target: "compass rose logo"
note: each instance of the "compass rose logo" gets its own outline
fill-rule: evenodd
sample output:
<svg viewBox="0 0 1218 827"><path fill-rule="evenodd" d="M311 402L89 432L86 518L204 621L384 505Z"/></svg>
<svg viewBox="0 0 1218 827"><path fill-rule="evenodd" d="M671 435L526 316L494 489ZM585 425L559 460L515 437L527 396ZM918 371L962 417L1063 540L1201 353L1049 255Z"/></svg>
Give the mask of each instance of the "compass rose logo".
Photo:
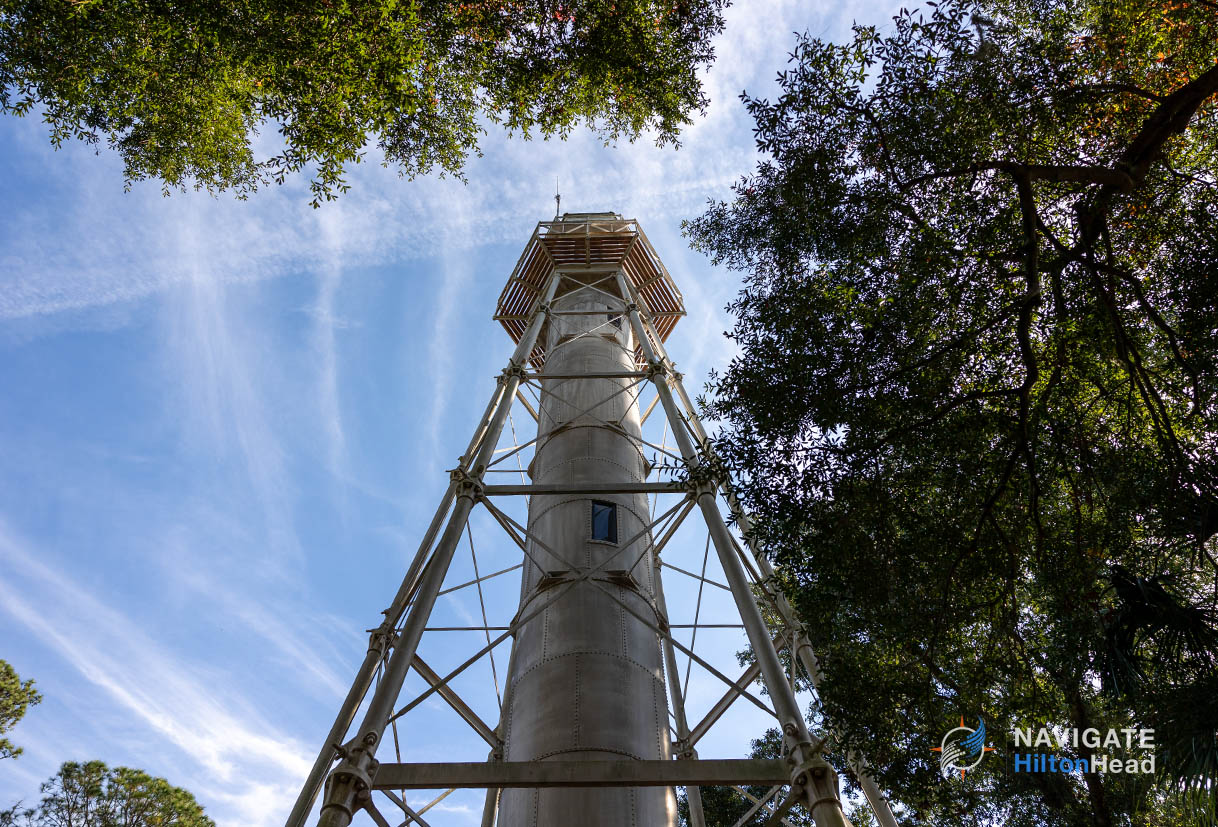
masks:
<svg viewBox="0 0 1218 827"><path fill-rule="evenodd" d="M958 770L962 779L967 771L976 768L981 762L987 752L994 751L992 747L985 746L986 732L984 722L980 717L976 728L965 727L963 715L958 726L948 731L943 738L940 746L931 750L940 752L940 773L946 778Z"/></svg>

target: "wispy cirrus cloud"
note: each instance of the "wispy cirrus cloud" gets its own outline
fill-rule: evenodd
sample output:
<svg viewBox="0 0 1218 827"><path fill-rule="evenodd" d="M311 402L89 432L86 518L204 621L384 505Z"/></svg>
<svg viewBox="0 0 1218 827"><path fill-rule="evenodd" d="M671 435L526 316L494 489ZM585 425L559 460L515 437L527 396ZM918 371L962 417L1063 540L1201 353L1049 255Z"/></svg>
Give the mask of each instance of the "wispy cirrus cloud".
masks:
<svg viewBox="0 0 1218 827"><path fill-rule="evenodd" d="M303 177L283 187L270 187L245 202L193 193L161 197L157 185L143 184L124 195L118 160L104 151L99 159L89 147L70 145L56 153L46 146L41 125L31 121L8 122L23 149L63 186L71 183L89 194L67 213L29 202L10 205L10 233L0 233L4 251L0 256L0 319L24 318L134 301L191 283L190 258L173 229L185 223L204 227L199 243L226 282L257 280L328 268L335 239L328 229L340 222L342 259L347 268L430 256L439 238L455 253L484 244L520 240L536 221L552 215L555 178L560 182L565 210L614 209L645 221L698 214L708 198L725 197L729 184L750 167L754 156L748 118L735 98L744 87L769 87L774 68L757 66L756 53L782 54L791 47L791 30L801 28L799 3L770 4L763 16L743 3L728 9L729 28L717 45L719 59L704 77L713 104L684 132L682 149L656 147L647 136L607 148L598 136L581 127L565 141L508 139L492 125L483 141L483 155L468 160L465 182L432 176L406 182L380 165L378 153L370 147L367 161L349 170L350 191L337 202L311 211ZM452 234L454 202L478 217L476 233Z"/></svg>
<svg viewBox="0 0 1218 827"><path fill-rule="evenodd" d="M149 730L180 751L175 761L198 764L206 783L193 789L201 798L235 803L257 801L259 797L275 790L274 809L281 809L286 791L308 770L307 749L254 715L248 700L240 695L240 680L216 680L216 675L202 672L168 646L163 634L155 636L65 574L41 562L39 551L18 538L0 521L0 612L32 634L73 668L91 685L127 712L127 722L138 722L145 733L124 729L110 733L110 737L142 739ZM247 820L245 813L218 813L239 816L226 823L275 824L271 809L264 803L256 818Z"/></svg>
<svg viewBox="0 0 1218 827"><path fill-rule="evenodd" d="M461 239L470 237L473 231L470 206L464 197L449 204L446 210L446 229L436 240L440 250L441 269L436 280L432 314L432 325L428 342L427 361L431 406L427 428L430 446L439 446L454 382L457 375L457 355L453 346L453 330L458 307L467 296L474 271L468 257L461 254ZM433 454L434 469L439 470L441 456L449 457L454 453L450 450Z"/></svg>
<svg viewBox="0 0 1218 827"><path fill-rule="evenodd" d="M184 426L179 433L199 455L238 459L264 516L267 548L272 552L264 561L272 566L278 558L299 556L300 546L292 518L293 483L287 467L286 453L268 405L267 389L274 386L275 377L268 375L274 360L263 355L271 352L270 344L257 325L246 320L241 308L235 308L219 266L200 247L198 237L203 228L195 224L179 228L181 246L189 263L189 282L166 304L164 353L165 371L180 391Z"/></svg>
<svg viewBox="0 0 1218 827"><path fill-rule="evenodd" d="M823 0L768 0L763 4L743 2L728 7L726 32L715 42L717 60L702 78L712 105L682 133L682 149L657 148L647 136L607 148L598 136L581 127L565 141L509 139L493 124L483 140L483 155L468 160L465 182L430 176L407 182L383 166L373 146L365 162L349 169L350 190L336 203L311 210L303 175L280 187L269 187L246 202L189 192L162 199L156 184L137 185L133 193L123 194L118 159L75 144L55 153L46 144L43 126L31 120L7 122L22 149L42 163L51 179L87 192L69 212L21 202L10 205L9 233L0 233L0 319L24 318L136 300L191 283L190 261L172 228L188 223L204 227L199 242L226 283L271 278L296 272L329 271L336 248L346 268L430 256L439 238L453 251L524 238L534 222L552 215L555 178L559 179L565 210L614 209L646 221L698 215L708 199L728 197L731 183L750 170L756 160L751 120L736 97L743 91L762 96L772 95L796 33L808 30L831 37L845 37L853 17L884 23L892 12L858 0L831 5ZM454 234L452 205L458 202L477 219L477 233Z"/></svg>
<svg viewBox="0 0 1218 827"><path fill-rule="evenodd" d="M367 642L366 634L329 612L302 600L298 583L285 583L282 571L274 570L265 574L252 573L245 563L246 555L208 553L206 538L198 535L204 526L196 522L190 534L181 528L163 540L163 583L183 593L183 601L206 608L210 613L241 629L247 651L261 652L260 661L267 667L285 675L284 689L295 694L308 693L330 705L343 698L349 686L350 675L338 665L357 659Z"/></svg>
<svg viewBox="0 0 1218 827"><path fill-rule="evenodd" d="M342 285L348 246L346 240L350 232L344 209L327 210L317 218L325 256L319 263L316 304L309 310L313 321L312 341L317 358L317 402L320 424L325 436L328 471L339 482L350 477L349 456L341 404L337 331L348 327L348 322L336 313L337 296ZM344 521L348 510L344 485L342 493Z"/></svg>

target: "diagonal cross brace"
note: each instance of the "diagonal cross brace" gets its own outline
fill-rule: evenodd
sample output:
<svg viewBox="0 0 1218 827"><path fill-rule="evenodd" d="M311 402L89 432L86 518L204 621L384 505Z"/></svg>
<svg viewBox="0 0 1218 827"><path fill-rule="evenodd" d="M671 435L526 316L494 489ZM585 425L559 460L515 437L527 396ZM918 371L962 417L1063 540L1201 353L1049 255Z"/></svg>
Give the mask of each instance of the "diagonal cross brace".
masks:
<svg viewBox="0 0 1218 827"><path fill-rule="evenodd" d="M447 684L441 682L441 677L416 654L412 662L412 669L438 693L458 714L469 725L493 748L498 749L501 745L500 740L492 729L463 701L455 690Z"/></svg>

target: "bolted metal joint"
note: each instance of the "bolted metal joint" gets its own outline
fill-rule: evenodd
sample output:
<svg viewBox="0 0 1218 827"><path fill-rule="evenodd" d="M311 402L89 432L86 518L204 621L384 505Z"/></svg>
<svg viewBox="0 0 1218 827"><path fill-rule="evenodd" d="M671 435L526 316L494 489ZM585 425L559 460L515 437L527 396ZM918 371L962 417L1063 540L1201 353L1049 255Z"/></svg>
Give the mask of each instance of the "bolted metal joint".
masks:
<svg viewBox="0 0 1218 827"><path fill-rule="evenodd" d="M823 757L815 753L812 757L798 764L792 771L792 784L796 786L805 786L816 780L824 778L831 769Z"/></svg>
<svg viewBox="0 0 1218 827"><path fill-rule="evenodd" d="M678 738L673 743L673 751L676 757L681 760L691 760L696 758L696 752L691 746L688 738Z"/></svg>
<svg viewBox="0 0 1218 827"><path fill-rule="evenodd" d="M669 369L662 360L648 360L646 374L649 381L657 381L658 376L666 380L669 374Z"/></svg>
<svg viewBox="0 0 1218 827"><path fill-rule="evenodd" d="M325 795L318 823L319 827L348 827L357 811L364 808L372 783L372 778L378 765L374 759L359 751L346 752L344 760L330 773L325 783Z"/></svg>
<svg viewBox="0 0 1218 827"><path fill-rule="evenodd" d="M485 496L482 480L468 473L463 468L459 467L450 471L450 477L455 487L455 497L460 498L466 498L476 502L481 501Z"/></svg>
<svg viewBox="0 0 1218 827"><path fill-rule="evenodd" d="M367 652L376 654L382 657L393 643L396 634L389 624L387 616L386 621L381 626L371 629L365 630L370 634Z"/></svg>
<svg viewBox="0 0 1218 827"><path fill-rule="evenodd" d="M810 757L799 763L792 771L791 792L798 797L812 814L815 823L827 827L850 827L841 808L837 774L819 751L811 751ZM819 749L808 742L799 745L799 751L806 755L812 750Z"/></svg>
<svg viewBox="0 0 1218 827"><path fill-rule="evenodd" d="M679 382L683 378L683 374L676 370L676 363L666 356L662 356L661 360L664 364L666 372L675 380Z"/></svg>
<svg viewBox="0 0 1218 827"><path fill-rule="evenodd" d="M514 361L510 361L508 366L503 369L497 381L504 382L513 377L517 378L522 382L527 379L527 372L525 364L518 364Z"/></svg>

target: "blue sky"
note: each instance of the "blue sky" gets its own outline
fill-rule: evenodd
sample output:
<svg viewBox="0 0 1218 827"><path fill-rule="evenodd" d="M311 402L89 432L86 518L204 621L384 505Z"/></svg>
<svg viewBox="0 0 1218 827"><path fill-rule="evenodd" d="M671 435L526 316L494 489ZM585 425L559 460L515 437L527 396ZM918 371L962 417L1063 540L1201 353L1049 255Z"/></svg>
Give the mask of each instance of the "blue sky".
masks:
<svg viewBox="0 0 1218 827"><path fill-rule="evenodd" d="M143 768L193 791L220 825L278 826L284 817L366 647L366 633L390 599L511 348L492 316L495 299L537 221L551 217L556 176L566 210L612 210L639 219L685 296L688 312L668 344L693 393L733 355L724 306L735 294L737 279L688 249L678 227L755 164L750 125L737 93L768 93L798 30L843 38L852 20L883 25L896 5L810 2L742 2L731 8L706 85L712 108L685 132L681 150L659 149L645 140L608 147L582 130L565 142L521 141L492 130L467 168L468 183L430 178L407 183L374 162L353 169L349 195L313 211L303 178L243 201L191 193L162 198L157 184L143 184L124 195L117 158L77 145L53 152L37 120L0 119L0 609L0 656L36 681L45 698L10 735L26 754L0 764L0 805L37 799L37 786L64 761L93 759ZM406 753L417 760L481 760L486 751L437 703L402 727ZM703 755L739 756L767 722L762 712L744 709L704 744ZM482 511L471 525L482 573L518 562L519 557ZM433 810L435 824L476 825L480 796L458 793ZM698 650L732 673L739 634L701 636ZM514 572L487 585L487 611L511 614L519 582ZM469 590L442 599L436 617L464 625L480 610ZM438 670L478 642L456 636L425 647ZM690 706L708 705L722 690L694 667ZM672 612L692 614L694 589L666 578ZM488 670L465 676L465 692L493 701ZM704 532L681 540L682 565L700 565ZM727 617L729 604L708 596L703 613ZM451 576L459 583L470 567L466 550ZM533 422L515 417L518 433L530 437Z"/></svg>

